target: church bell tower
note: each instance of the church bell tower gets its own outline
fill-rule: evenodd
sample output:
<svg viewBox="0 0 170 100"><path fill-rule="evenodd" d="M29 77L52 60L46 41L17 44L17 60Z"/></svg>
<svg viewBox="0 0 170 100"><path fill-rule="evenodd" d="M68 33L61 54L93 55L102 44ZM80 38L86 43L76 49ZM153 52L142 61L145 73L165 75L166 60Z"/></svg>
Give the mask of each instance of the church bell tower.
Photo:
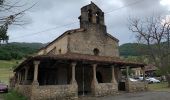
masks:
<svg viewBox="0 0 170 100"><path fill-rule="evenodd" d="M96 29L100 29L101 31L101 29L105 32L106 32L106 28L104 20L104 12L96 5L92 2L90 2L92 3L81 8L81 16L79 17L80 23L80 28L84 28L88 30L88 29L92 29L92 28Z"/></svg>

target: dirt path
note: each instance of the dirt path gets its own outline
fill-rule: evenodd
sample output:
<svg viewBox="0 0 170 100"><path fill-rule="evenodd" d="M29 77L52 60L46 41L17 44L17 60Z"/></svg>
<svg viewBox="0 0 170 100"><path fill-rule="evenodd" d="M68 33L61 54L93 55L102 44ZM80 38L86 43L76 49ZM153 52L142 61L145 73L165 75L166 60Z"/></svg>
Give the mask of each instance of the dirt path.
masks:
<svg viewBox="0 0 170 100"><path fill-rule="evenodd" d="M90 97L86 97L79 100L170 100L170 92L143 92L141 93L127 93L115 96L97 97L99 98Z"/></svg>

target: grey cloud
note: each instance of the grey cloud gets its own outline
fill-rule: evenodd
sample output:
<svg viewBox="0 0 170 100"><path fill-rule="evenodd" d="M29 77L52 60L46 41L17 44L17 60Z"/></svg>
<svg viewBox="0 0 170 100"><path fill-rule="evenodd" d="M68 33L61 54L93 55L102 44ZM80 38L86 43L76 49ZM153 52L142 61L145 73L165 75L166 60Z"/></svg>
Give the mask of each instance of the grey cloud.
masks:
<svg viewBox="0 0 170 100"><path fill-rule="evenodd" d="M78 17L80 14L80 8L90 3L90 0L28 0L30 1L25 0L29 3L29 6L37 2L37 3L33 8L26 12L26 13L25 19L27 19L31 22L23 27L25 28L11 27L10 26L9 34L11 38L18 37L20 36L38 32L47 29L63 25L69 24L73 22L80 22L78 21ZM113 11L109 13L106 13L105 18L106 24L108 28L108 32L120 40L120 44L128 42L132 42L135 41L134 34L128 30L127 26L128 22L127 20L129 16L136 16L145 17L150 15L155 12L159 14L167 11L167 8L162 6L159 4L159 0L142 0L138 3L121 8L121 7L129 4L133 2L136 2L136 0L104 0L92 0L105 12ZM70 25L58 28L45 32L44 32L30 36L16 39L10 41L31 42L42 42L44 43L52 41L52 40L60 35L65 31L69 29L78 28L80 24L76 23Z"/></svg>

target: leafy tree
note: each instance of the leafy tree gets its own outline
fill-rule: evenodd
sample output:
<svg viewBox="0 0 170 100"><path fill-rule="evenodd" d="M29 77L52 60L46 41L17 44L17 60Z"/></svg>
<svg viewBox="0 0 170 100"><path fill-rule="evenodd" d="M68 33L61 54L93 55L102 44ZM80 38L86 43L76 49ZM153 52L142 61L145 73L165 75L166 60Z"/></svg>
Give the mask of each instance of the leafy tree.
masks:
<svg viewBox="0 0 170 100"><path fill-rule="evenodd" d="M37 52L37 50L44 46L44 44L38 43L10 43L7 45L2 44L0 47L0 60L10 60L14 59L19 60L25 57L28 57L28 55L31 55Z"/></svg>
<svg viewBox="0 0 170 100"><path fill-rule="evenodd" d="M131 18L129 21L129 28L132 32L136 33L136 37L139 43L142 43L147 45L147 54L153 61L158 68L164 72L164 74L169 73L170 73L170 60L169 62L170 56L170 23L169 19L166 18L168 17L150 17L143 20L144 19L135 18ZM170 82L169 83L170 85Z"/></svg>
<svg viewBox="0 0 170 100"><path fill-rule="evenodd" d="M8 43L9 37L7 34L8 25L6 24L1 26L0 27L0 45L2 40L2 42L4 42Z"/></svg>

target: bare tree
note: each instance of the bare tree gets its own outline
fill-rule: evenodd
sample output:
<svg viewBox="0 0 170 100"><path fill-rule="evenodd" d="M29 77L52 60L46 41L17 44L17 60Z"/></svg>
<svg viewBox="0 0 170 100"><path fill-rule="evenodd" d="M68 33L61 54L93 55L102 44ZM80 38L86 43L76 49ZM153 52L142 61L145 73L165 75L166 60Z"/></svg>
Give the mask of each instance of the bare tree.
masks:
<svg viewBox="0 0 170 100"><path fill-rule="evenodd" d="M149 55L150 59L151 57L156 66L162 70L162 72L167 73L169 73L170 71L170 63L169 59L170 55L170 19L169 19L166 17L149 17L144 19L134 18L130 18L129 23L129 28L132 32L136 33L136 37L139 43L143 43L147 45L148 49L147 51L150 51L145 55Z"/></svg>
<svg viewBox="0 0 170 100"><path fill-rule="evenodd" d="M21 0L19 0L15 2L10 2L10 0L6 1L8 0L0 0L0 15L1 13L0 18L0 45L2 41L3 42L8 43L9 37L7 34L8 26L12 24L15 25L23 25L24 23L25 22L21 20L21 16L22 18L25 12L26 11L33 7L35 4L30 7L26 9L17 11L17 10L15 12L16 7L17 9L19 8L23 9L22 8L27 4L20 4Z"/></svg>

